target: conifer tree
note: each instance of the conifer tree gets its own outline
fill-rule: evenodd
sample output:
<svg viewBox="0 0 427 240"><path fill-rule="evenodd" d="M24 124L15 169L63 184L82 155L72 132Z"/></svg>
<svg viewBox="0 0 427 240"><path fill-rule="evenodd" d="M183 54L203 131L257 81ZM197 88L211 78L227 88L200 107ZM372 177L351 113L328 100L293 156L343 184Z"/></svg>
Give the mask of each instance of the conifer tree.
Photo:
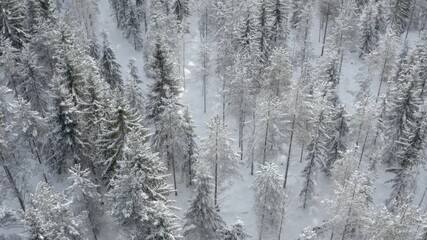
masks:
<svg viewBox="0 0 427 240"><path fill-rule="evenodd" d="M84 163L87 158L87 153L86 151L87 143L82 134L82 130L79 121L80 111L73 105L73 96L69 93L64 85L61 77L56 77L53 81L51 89L51 93L53 96L52 106L49 115L49 121L53 129L50 138L52 154L49 159L52 167L60 174L64 172L69 167L77 163Z"/></svg>
<svg viewBox="0 0 427 240"><path fill-rule="evenodd" d="M32 202L32 210L36 220L34 223L38 224L40 228L35 230L39 230L35 233L40 235L36 236L40 238L44 231L44 236L54 239L65 239L76 240L84 238L84 237L77 224L77 219L72 213L66 199L62 194L54 193L49 185L43 182L40 182L37 187L35 196Z"/></svg>
<svg viewBox="0 0 427 240"><path fill-rule="evenodd" d="M185 238L189 240L208 239L220 239L220 233L225 227L225 222L216 210L216 207L212 198L212 177L205 173L206 169L199 169L194 180L195 190L195 196L190 205L185 215L185 222L183 226L183 234Z"/></svg>
<svg viewBox="0 0 427 240"><path fill-rule="evenodd" d="M129 75L127 79L125 95L131 109L133 109L138 112L140 116L144 116L144 98L142 94L141 90L138 86L141 82L140 78L138 74L138 69L136 65L135 64L136 60L135 59L131 59L129 60L128 69L128 73Z"/></svg>
<svg viewBox="0 0 427 240"><path fill-rule="evenodd" d="M401 35L404 31L406 27L410 12L410 8L412 4L412 0L394 0L390 2L390 12L389 19L392 30L398 35Z"/></svg>
<svg viewBox="0 0 427 240"><path fill-rule="evenodd" d="M198 147L196 142L197 136L195 132L195 128L189 108L187 106L184 113L184 119L185 123L184 132L186 138L185 141L185 146L186 146L184 154L183 174L188 181L188 185L192 185L192 181L195 174L195 165L198 160Z"/></svg>
<svg viewBox="0 0 427 240"><path fill-rule="evenodd" d="M130 39L133 44L135 50L139 50L141 49L143 44L143 40L141 34L142 33L140 24L140 20L138 17L138 15L136 7L133 3L129 7L128 14L128 18L123 27L124 29L124 34L126 38Z"/></svg>
<svg viewBox="0 0 427 240"><path fill-rule="evenodd" d="M0 32L2 37L11 41L12 46L16 48L21 49L23 45L27 40L27 34L25 31L25 10L24 1L8 0L3 0L0 9Z"/></svg>
<svg viewBox="0 0 427 240"><path fill-rule="evenodd" d="M380 32L377 19L378 15L377 6L375 0L370 0L368 4L364 7L362 13L360 17L359 27L361 34L360 42L362 53L361 51L361 56L364 55L369 54L378 46L379 36Z"/></svg>
<svg viewBox="0 0 427 240"><path fill-rule="evenodd" d="M372 186L366 184L367 180L365 176L357 171L352 173L348 180L345 181L343 185L336 183L334 192L335 196L326 199L324 203L328 206L330 218L326 224L342 237L342 239L358 239L363 238L372 223L372 217L371 215L373 211L372 207L367 202L373 192Z"/></svg>
<svg viewBox="0 0 427 240"><path fill-rule="evenodd" d="M129 143L124 151L125 153L118 163L120 166L116 172L115 176L111 181L111 189L107 196L111 203L112 208L109 212L121 228L125 230L124 237L128 239L134 237L138 239L175 239L170 237L170 229L174 234L175 224L177 218L171 214L172 206L166 195L173 191L167 183L166 174L166 170L156 154L152 152L146 135L144 131L132 132L129 136ZM164 232L163 238L158 233L163 230L168 232Z"/></svg>
<svg viewBox="0 0 427 240"><path fill-rule="evenodd" d="M233 147L233 140L229 136L227 125L221 121L219 116L215 115L210 124L208 124L209 134L207 138L203 140L200 149L201 157L201 161L205 163L214 176L214 204L217 206L218 187L227 181L230 181L232 176L238 175L239 158L237 151Z"/></svg>
<svg viewBox="0 0 427 240"><path fill-rule="evenodd" d="M175 1L172 6L172 9L177 18L177 20L181 22L186 18L189 16L189 1L187 0L175 0Z"/></svg>
<svg viewBox="0 0 427 240"><path fill-rule="evenodd" d="M117 91L116 94L116 103L114 103L114 110L109 119L105 119L104 126L105 126L102 131L97 140L98 147L101 151L100 154L102 157L101 163L102 167L102 178L108 183L113 178L118 167L118 161L122 160L124 156L124 151L128 142L128 136L130 132L137 130L140 126L139 122L140 120L128 106L128 102L123 99Z"/></svg>
<svg viewBox="0 0 427 240"><path fill-rule="evenodd" d="M76 216L79 216L80 220L80 229L85 229L87 234L92 235L91 239L96 240L99 233L99 218L101 213L100 202L100 195L97 191L98 186L93 183L89 169L81 169L81 165L75 165L69 169L71 174L69 178L72 182L71 186L67 188L67 192L69 196L72 203L72 210Z"/></svg>
<svg viewBox="0 0 427 240"><path fill-rule="evenodd" d="M170 54L165 44L161 42L158 38L155 46L155 50L146 67L148 76L153 80L147 97L146 112L146 118L153 123L159 121L160 115L164 109L166 100L177 98L181 91L179 81L169 54Z"/></svg>
<svg viewBox="0 0 427 240"><path fill-rule="evenodd" d="M315 193L315 179L318 169L322 169L322 166L324 166L324 162L325 152L327 148L325 140L326 131L325 126L326 119L325 114L325 110L321 110L314 124L313 129L311 140L310 144L307 146L308 154L306 158L307 164L302 173L304 180L303 188L301 191L300 196L303 201L303 208L305 208L309 202L313 197Z"/></svg>
<svg viewBox="0 0 427 240"><path fill-rule="evenodd" d="M19 93L23 98L31 103L33 109L39 112L42 116L46 116L47 106L46 94L47 82L47 78L46 74L42 69L37 63L37 57L35 53L30 50L28 45L25 45L22 51L20 60L17 71L18 73L17 80L19 84L18 89Z"/></svg>
<svg viewBox="0 0 427 240"><path fill-rule="evenodd" d="M116 89L123 90L123 82L120 69L121 67L119 63L117 62L114 50L112 48L106 32L102 32L103 43L101 51L101 56L99 64L101 74L107 83L110 85L111 89Z"/></svg>
<svg viewBox="0 0 427 240"><path fill-rule="evenodd" d="M260 229L259 234L259 238L262 239L264 232L269 231L274 231L280 224L281 214L285 205L286 196L284 190L282 186L283 178L278 172L277 166L273 163L268 163L261 166L261 170L257 172L256 178L252 188L254 190L255 204L255 209L259 217L260 217L259 224Z"/></svg>
<svg viewBox="0 0 427 240"><path fill-rule="evenodd" d="M251 236L244 231L244 224L241 220L237 220L236 222L229 227L226 228L221 232L223 240L246 240L250 238Z"/></svg>

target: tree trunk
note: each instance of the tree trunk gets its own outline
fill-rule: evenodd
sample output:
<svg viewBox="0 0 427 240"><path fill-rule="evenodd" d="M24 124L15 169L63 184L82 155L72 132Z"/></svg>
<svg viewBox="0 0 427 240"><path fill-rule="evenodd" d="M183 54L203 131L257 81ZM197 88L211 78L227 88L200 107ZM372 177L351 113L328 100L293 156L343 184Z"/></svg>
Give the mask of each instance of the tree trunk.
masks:
<svg viewBox="0 0 427 240"><path fill-rule="evenodd" d="M215 163L215 171L214 176L215 174L214 182L215 180L214 196L214 204L217 209L218 207L217 201L218 187L218 165L219 164Z"/></svg>
<svg viewBox="0 0 427 240"><path fill-rule="evenodd" d="M185 67L185 26L183 26L182 29L182 71L183 81L183 85L184 89L186 88L186 84Z"/></svg>
<svg viewBox="0 0 427 240"><path fill-rule="evenodd" d="M265 165L266 161L266 154L268 138L269 127L270 119L270 110L268 110L266 126L264 139L263 156L263 165Z"/></svg>
<svg viewBox="0 0 427 240"><path fill-rule="evenodd" d="M286 165L285 176L283 187L284 188L286 188L287 184L287 181L289 169L291 156L292 145L293 141L294 129L296 118L296 114L294 113L291 127L290 142L289 141L288 153Z"/></svg>
<svg viewBox="0 0 427 240"><path fill-rule="evenodd" d="M361 151L361 153L358 165L358 169L359 169L363 158L364 152L366 146L367 140L369 133L369 128L368 131L367 131L365 136L363 145Z"/></svg>
<svg viewBox="0 0 427 240"><path fill-rule="evenodd" d="M410 18L407 28L405 37L405 41L407 40L409 31L413 20L414 11L415 9L417 0L414 0L413 5L411 12Z"/></svg>
<svg viewBox="0 0 427 240"><path fill-rule="evenodd" d="M283 205L282 213L281 215L281 219L279 231L278 240L281 240L281 235L283 227L284 218L285 214L285 205Z"/></svg>
<svg viewBox="0 0 427 240"><path fill-rule="evenodd" d="M35 144L34 140L28 140L31 151L36 157L41 167L42 165L41 159L37 148L35 145ZM46 183L48 183L47 177L44 171L44 168L43 171L43 177Z"/></svg>
<svg viewBox="0 0 427 240"><path fill-rule="evenodd" d="M327 33L328 26L329 20L330 8L330 4L328 1L327 9L326 18L325 29L323 39L322 47L321 51L321 55L319 56L323 56L324 52L325 45Z"/></svg>
<svg viewBox="0 0 427 240"><path fill-rule="evenodd" d="M300 163L302 163L303 155L304 151L304 147L305 143L303 140L300 154Z"/></svg>
<svg viewBox="0 0 427 240"><path fill-rule="evenodd" d="M25 213L25 206L23 197L17 186L17 185L9 169L6 165L5 162L6 162L2 154L0 152L0 156L3 163L3 168L9 181L14 191L14 193L19 202L21 208Z"/></svg>

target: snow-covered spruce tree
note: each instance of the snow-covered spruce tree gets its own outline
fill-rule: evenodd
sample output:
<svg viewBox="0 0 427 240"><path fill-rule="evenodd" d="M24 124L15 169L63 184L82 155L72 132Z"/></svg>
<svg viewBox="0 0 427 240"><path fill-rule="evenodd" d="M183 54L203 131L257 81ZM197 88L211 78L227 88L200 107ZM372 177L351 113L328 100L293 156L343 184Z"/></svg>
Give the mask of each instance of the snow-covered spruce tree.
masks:
<svg viewBox="0 0 427 240"><path fill-rule="evenodd" d="M72 213L67 200L62 194L53 192L50 186L46 183L40 182L37 187L35 195L31 203L30 219L36 220L31 223L38 227L37 233L42 234L50 239L62 239L77 240L84 239L84 235L80 230L78 226L77 219ZM40 239L41 236L38 236L34 239Z"/></svg>
<svg viewBox="0 0 427 240"><path fill-rule="evenodd" d="M239 175L238 170L240 162L238 152L233 148L234 141L229 136L229 135L226 123L222 122L218 114L217 114L207 126L209 130L209 136L203 140L200 149L200 159L208 168L214 177L214 202L215 206L218 206L217 200L218 190L219 186L225 182L230 181L232 177Z"/></svg>
<svg viewBox="0 0 427 240"><path fill-rule="evenodd" d="M400 199L413 193L416 187L416 177L417 168L423 163L422 154L426 139L426 124L425 120L426 114L422 109L418 109L417 111L408 116L406 116L403 122L402 134L396 142L395 144L394 161L398 165L387 170L387 171L395 174L395 177L389 181L393 183L392 190L389 201L389 206L392 210L393 207Z"/></svg>
<svg viewBox="0 0 427 240"><path fill-rule="evenodd" d="M165 106L165 100L177 98L181 92L179 79L175 69L170 55L170 51L160 38L156 40L154 52L146 66L147 74L152 80L154 82L150 85L150 89L147 95L146 112L146 117L151 123L155 123L160 120L160 115L163 111Z"/></svg>
<svg viewBox="0 0 427 240"><path fill-rule="evenodd" d="M298 240L315 240L317 236L316 232L310 227L306 227L303 231L299 236Z"/></svg>
<svg viewBox="0 0 427 240"><path fill-rule="evenodd" d="M111 89L115 89L117 88L121 90L123 89L123 82L120 69L120 65L117 61L114 51L111 46L107 33L104 31L102 34L103 43L101 51L101 57L99 61L99 66L101 74L105 81L110 85Z"/></svg>
<svg viewBox="0 0 427 240"><path fill-rule="evenodd" d="M108 183L113 178L118 167L118 161L122 160L125 149L127 145L129 133L140 128L140 119L129 106L128 102L124 100L120 93L117 90L115 93L116 99L112 113L108 118L104 119L103 128L97 139L97 144L100 151L100 156L102 156L100 163L102 167L102 179Z"/></svg>
<svg viewBox="0 0 427 240"><path fill-rule="evenodd" d="M377 100L381 93L382 87L383 82L387 82L390 77L390 73L393 72L392 69L394 65L395 61L396 50L397 38L396 33L389 28L383 37L380 39L378 48L372 53L376 63L374 66L380 70L380 74L378 91L376 96Z"/></svg>
<svg viewBox="0 0 427 240"><path fill-rule="evenodd" d="M42 153L42 149L45 139L46 133L45 133L48 127L45 122L45 118L42 118L38 112L32 110L31 104L27 102L21 98L18 98L16 102L15 112L13 115L13 120L9 127L10 131L17 133L15 139L15 149L19 151L19 147L30 149L34 160L38 163L44 179L47 183L47 177L44 169L44 165L45 157Z"/></svg>
<svg viewBox="0 0 427 240"><path fill-rule="evenodd" d="M294 59L290 59L294 62L301 63L303 66L308 63L309 56L311 55L312 49L311 50L310 31L313 20L313 14L314 4L312 0L308 0L302 7L301 16L301 20L294 26L296 29L296 34L293 41L294 43L301 42L295 45L297 54L296 53Z"/></svg>
<svg viewBox="0 0 427 240"><path fill-rule="evenodd" d="M254 207L259 218L259 239L262 239L264 233L267 232L273 231L279 227L286 198L285 192L282 186L283 178L284 177L279 174L277 166L273 163L268 163L261 166L261 170L257 172L255 180L251 188L254 190L255 203Z"/></svg>
<svg viewBox="0 0 427 240"><path fill-rule="evenodd" d="M51 167L60 174L64 172L69 167L77 163L85 163L87 159L87 153L86 151L87 143L82 133L81 124L79 124L81 114L74 104L73 94L69 93L64 83L64 78L57 76L52 81L51 89L52 101L52 105L48 117L52 131L50 135L51 153L49 160Z"/></svg>
<svg viewBox="0 0 427 240"><path fill-rule="evenodd" d="M283 113L284 105L283 101L279 97L274 97L269 93L267 92L258 97L259 102L257 108L259 109L255 115L255 122L256 128L252 138L251 143L253 144L254 154L253 158L259 159L259 163L264 165L267 162L272 162L275 158L277 156L284 152L283 143L285 140L285 135L284 131L286 128L285 114Z"/></svg>
<svg viewBox="0 0 427 240"><path fill-rule="evenodd" d="M128 10L128 16L127 20L124 24L123 29L124 27L124 36L129 39L132 43L134 47L135 50L139 50L142 48L143 44L143 40L141 35L142 33L141 27L140 20L138 17L138 14L136 6L132 3L131 3Z"/></svg>
<svg viewBox="0 0 427 240"><path fill-rule="evenodd" d="M398 205L397 203L397 208L392 211L389 210L384 206L374 219L374 223L372 226L372 231L368 239L376 240L397 239L407 240L405 239L413 239L413 235L415 230L418 223L422 222L420 211L417 207L412 205L406 196L404 200L403 198Z"/></svg>
<svg viewBox="0 0 427 240"><path fill-rule="evenodd" d="M158 119L154 124L155 132L152 136L153 150L159 153L160 158L166 163L168 167L171 167L175 191L175 195L177 195L177 172L184 163L183 155L187 154L186 147L187 149L187 136L185 132L186 123L183 114L183 107L175 97L171 99L162 99L165 105L159 110L163 111L158 115Z"/></svg>
<svg viewBox="0 0 427 240"><path fill-rule="evenodd" d="M325 127L327 120L325 115L327 114L326 110L322 109L316 118L313 128L312 133L311 141L307 148L308 154L306 158L307 164L302 173L304 180L303 188L301 191L300 196L303 202L303 207L304 209L315 194L315 184L317 171L320 169L323 169L324 164L325 152L327 149L327 143L325 137L327 134Z"/></svg>
<svg viewBox="0 0 427 240"><path fill-rule="evenodd" d="M24 1L12 0L3 0L0 9L0 32L2 37L10 40L13 47L20 49L24 46L23 45L27 40L27 34L25 31L25 10Z"/></svg>
<svg viewBox="0 0 427 240"><path fill-rule="evenodd" d="M266 73L269 79L268 83L263 83L266 85L262 88L266 88L277 97L284 97L289 89L291 83L292 77L291 62L290 62L288 50L282 47L277 47L272 50L271 57L271 63L266 69Z"/></svg>
<svg viewBox="0 0 427 240"><path fill-rule="evenodd" d="M221 239L226 240L246 240L250 238L251 236L245 232L244 228L244 224L241 220L237 220L236 222L229 227L224 228L221 232Z"/></svg>
<svg viewBox="0 0 427 240"><path fill-rule="evenodd" d="M208 43L207 38L203 38L202 43L200 48L199 57L201 62L201 66L200 73L202 80L202 85L203 105L204 113L206 113L207 109L207 92L209 80L213 73L211 50Z"/></svg>
<svg viewBox="0 0 427 240"><path fill-rule="evenodd" d="M138 69L136 65L135 64L136 60L135 59L131 59L129 60L128 69L128 75L126 84L125 93L126 98L129 103L129 107L135 110L139 113L140 117L144 115L144 98L142 94L142 91L138 85L138 84L142 83L138 74Z"/></svg>
<svg viewBox="0 0 427 240"><path fill-rule="evenodd" d="M46 92L48 80L47 79L47 75L38 64L37 58L36 54L29 49L29 45L25 44L23 48L17 70L18 76L14 79L19 83L18 87L18 91L21 96L26 100L30 102L33 109L39 112L42 116L46 116L47 107Z"/></svg>
<svg viewBox="0 0 427 240"><path fill-rule="evenodd" d="M178 21L182 22L186 18L188 17L190 12L190 8L189 6L190 2L187 0L175 0L175 1L172 6L172 10L173 12L176 16Z"/></svg>
<svg viewBox="0 0 427 240"><path fill-rule="evenodd" d="M366 177L356 170L350 176L343 185L335 183L334 196L327 198L324 202L328 208L328 213L330 217L326 224L338 237L340 239L360 239L364 237L372 224L372 215L373 209L367 201L373 193L373 187L366 183L369 183Z"/></svg>
<svg viewBox="0 0 427 240"><path fill-rule="evenodd" d="M288 1L280 0L270 0L268 3L268 10L271 15L272 20L270 33L271 43L273 47L283 47L286 45L289 32L288 25Z"/></svg>
<svg viewBox="0 0 427 240"><path fill-rule="evenodd" d="M185 222L183 226L183 237L188 240L211 239L220 239L220 232L225 228L226 224L217 211L212 196L212 177L207 174L205 169L202 168L197 171L194 181L195 189L195 196L190 203L190 205L185 215Z"/></svg>
<svg viewBox="0 0 427 240"><path fill-rule="evenodd" d="M71 180L71 186L66 189L66 191L70 199L71 203L71 208L74 214L79 217L79 229L83 230L87 236L93 236L89 238L96 240L99 232L99 220L101 213L101 202L100 195L97 191L97 185L93 183L91 173L89 169L82 169L80 165L78 164L70 168L70 174L69 180Z"/></svg>
<svg viewBox="0 0 427 240"><path fill-rule="evenodd" d="M395 161L397 147L397 143L404 134L405 125L412 124L410 127L416 127L416 122L420 119L419 116L423 101L421 97L422 87L417 81L419 72L418 69L421 65L419 61L413 58L412 59L412 53L407 56L407 61L402 66L401 72L397 79L389 88L385 104L385 111L382 117L383 123L382 134L384 135L383 154L383 161L390 163L394 163ZM407 132L410 129L406 129Z"/></svg>
<svg viewBox="0 0 427 240"><path fill-rule="evenodd" d="M345 152L343 156L334 163L333 168L331 172L332 176L336 183L342 186L345 186L352 174L359 169L359 153L356 146L355 146L351 148L350 148Z"/></svg>
<svg viewBox="0 0 427 240"><path fill-rule="evenodd" d="M346 148L345 139L349 132L349 128L347 124L348 120L346 114L343 104L333 109L330 118L331 124L331 128L328 134L329 138L327 141L327 151L325 154L326 160L325 158L325 163L324 170L327 175L330 175L331 168L338 159L342 157L343 152L345 152Z"/></svg>
<svg viewBox="0 0 427 240"><path fill-rule="evenodd" d="M167 179L166 170L157 155L153 153L147 140L147 136L144 131L130 132L128 146L125 148L123 157L118 163L120 166L111 182L111 189L107 195L112 207L109 213L112 215L116 222L124 230L123 234L126 239L175 239L166 234L158 238L154 237L162 230L167 231L172 230L173 235L175 232L175 222L177 218L171 214L172 206L166 195L173 191L171 187L167 184Z"/></svg>
<svg viewBox="0 0 427 240"><path fill-rule="evenodd" d="M388 17L392 30L398 35L401 35L404 31L406 27L408 18L409 18L411 7L413 0L393 0L391 1L390 2L390 14Z"/></svg>
<svg viewBox="0 0 427 240"><path fill-rule="evenodd" d="M47 233L43 226L42 218L38 213L36 209L30 205L27 209L25 213L25 228L28 234L28 239L31 240L43 240L47 239Z"/></svg>
<svg viewBox="0 0 427 240"><path fill-rule="evenodd" d="M11 116L13 116L13 105L6 100L6 96L11 92L8 88L1 86L0 89L0 163L4 171L5 176L0 179L6 181L1 185L6 185L12 189L14 195L19 203L20 208L25 212L25 202L24 195L21 193L23 192L20 185L17 181L17 177L12 172L11 166L12 160L11 162L12 157L11 155L10 148L13 144L10 138L11 134L8 127L10 123L10 119L7 119ZM7 178L7 184L6 182Z"/></svg>
<svg viewBox="0 0 427 240"><path fill-rule="evenodd" d="M184 156L184 162L182 168L182 173L184 177L187 181L187 185L192 185L192 181L196 171L195 169L195 165L198 160L198 147L196 142L197 136L195 132L195 128L189 108L187 106L184 113L184 119L185 123L184 132L186 138L185 141L185 149L183 154Z"/></svg>
<svg viewBox="0 0 427 240"><path fill-rule="evenodd" d="M332 46L336 47L338 48L340 61L341 63L343 60L344 53L347 49L347 51L352 51L355 45L357 45L357 38L358 40L357 31L357 7L354 1L343 1L341 6L339 10L338 16L334 20L334 26L332 36L331 35L332 41Z"/></svg>
<svg viewBox="0 0 427 240"><path fill-rule="evenodd" d="M361 33L360 38L361 56L369 54L377 47L379 39L380 32L377 19L378 15L376 0L370 0L369 3L364 6L361 16L360 15L359 29Z"/></svg>

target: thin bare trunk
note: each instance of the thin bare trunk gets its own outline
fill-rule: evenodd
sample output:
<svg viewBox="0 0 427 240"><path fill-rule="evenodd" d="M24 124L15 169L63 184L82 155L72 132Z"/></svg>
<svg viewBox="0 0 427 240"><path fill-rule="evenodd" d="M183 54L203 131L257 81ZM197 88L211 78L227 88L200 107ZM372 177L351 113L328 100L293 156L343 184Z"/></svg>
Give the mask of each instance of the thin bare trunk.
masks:
<svg viewBox="0 0 427 240"><path fill-rule="evenodd" d="M18 187L9 169L6 165L5 162L5 160L2 154L0 152L0 156L3 163L3 168L9 181L12 187L16 198L17 198L21 208L25 213L25 207L24 200L22 195L18 188Z"/></svg>
<svg viewBox="0 0 427 240"><path fill-rule="evenodd" d="M330 4L329 1L327 7L326 20L324 33L322 45L321 54L320 56L323 56L324 52L325 45L326 41L327 32L329 20L330 8Z"/></svg>

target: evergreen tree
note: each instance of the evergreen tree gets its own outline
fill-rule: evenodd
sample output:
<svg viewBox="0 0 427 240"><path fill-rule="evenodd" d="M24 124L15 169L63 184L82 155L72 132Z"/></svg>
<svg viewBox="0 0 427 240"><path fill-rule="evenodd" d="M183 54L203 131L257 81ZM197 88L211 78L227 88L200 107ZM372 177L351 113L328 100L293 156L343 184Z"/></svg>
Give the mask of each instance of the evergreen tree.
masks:
<svg viewBox="0 0 427 240"><path fill-rule="evenodd" d="M16 48L21 49L23 45L27 40L27 34L25 31L25 10L24 1L8 0L3 0L0 9L0 32L2 37L11 41L12 46Z"/></svg>
<svg viewBox="0 0 427 240"><path fill-rule="evenodd" d="M276 229L280 224L281 214L285 206L286 195L282 186L283 178L278 172L277 166L273 163L271 164L267 163L267 164L261 166L261 170L257 172L256 178L252 188L254 190L255 204L255 209L257 213L260 218L259 223L260 228L259 237L261 239L265 231L272 231Z"/></svg>
<svg viewBox="0 0 427 240"><path fill-rule="evenodd" d="M364 7L360 18L359 27L361 34L360 43L362 52L360 56L369 54L377 47L379 39L380 30L378 24L377 18L378 16L377 5L375 0L370 0L368 4Z"/></svg>
<svg viewBox="0 0 427 240"><path fill-rule="evenodd" d="M372 186L366 184L367 180L365 176L357 171L352 173L348 180L345 181L343 185L336 183L334 192L335 196L326 199L325 204L328 206L330 218L327 223L328 226L334 230L332 231L339 233L343 239L358 239L363 238L369 228L372 224L372 215L373 209L367 202L373 192Z"/></svg>
<svg viewBox="0 0 427 240"><path fill-rule="evenodd" d="M268 5L272 20L271 27L271 32L272 44L275 46L279 46L284 47L287 41L288 34L288 16L287 1L281 0L271 0Z"/></svg>
<svg viewBox="0 0 427 240"><path fill-rule="evenodd" d="M220 239L220 233L225 227L225 223L217 211L212 198L212 177L207 174L205 169L199 169L194 180L196 194L189 207L185 215L185 222L183 226L184 233L183 234L185 238L189 240L208 239Z"/></svg>
<svg viewBox="0 0 427 240"><path fill-rule="evenodd" d="M336 161L342 157L342 153L346 151L345 139L349 132L349 128L347 124L347 118L345 110L343 105L340 105L336 110L335 108L332 114L331 120L333 124L332 134L329 134L325 163L324 171L329 175L332 167Z"/></svg>
<svg viewBox="0 0 427 240"><path fill-rule="evenodd" d="M303 188L301 191L300 196L303 201L303 208L305 208L310 200L312 199L315 193L315 179L318 169L321 169L324 164L325 151L327 150L327 146L325 140L326 131L325 126L326 119L325 114L325 110L321 110L314 124L313 129L311 143L307 146L308 154L306 158L307 164L302 173L304 180Z"/></svg>
<svg viewBox="0 0 427 240"><path fill-rule="evenodd" d="M117 91L116 96L117 99L114 107L114 111L111 115L109 119L104 119L104 126L97 140L98 148L101 150L100 155L104 158L100 162L102 166L102 178L108 183L113 178L118 167L118 161L122 160L124 156L124 151L128 142L128 136L130 132L135 131L140 127L140 120L128 106L128 102L123 99Z"/></svg>
<svg viewBox="0 0 427 240"><path fill-rule="evenodd" d="M406 27L410 12L410 8L412 4L412 0L394 0L390 2L390 11L389 20L392 30L398 35L402 34L404 31Z"/></svg>
<svg viewBox="0 0 427 240"><path fill-rule="evenodd" d="M51 88L51 93L53 96L52 106L50 111L49 120L52 127L52 132L50 136L51 150L50 162L52 167L60 174L64 172L69 167L75 164L85 162L87 155L86 149L87 143L82 134L82 130L79 121L80 111L73 105L73 98L64 85L61 77L56 77L53 81Z"/></svg>
<svg viewBox="0 0 427 240"><path fill-rule="evenodd" d="M187 0L175 0L175 1L172 6L173 11L176 16L178 21L182 22L183 20L189 16L189 1Z"/></svg>
<svg viewBox="0 0 427 240"><path fill-rule="evenodd" d="M109 212L125 232L125 239L175 239L165 235L163 237L157 236L162 226L165 231L171 230L176 219L170 212L172 209L171 202L167 199L166 195L173 191L167 183L166 174L166 170L155 153L152 152L147 141L147 137L144 132L132 132L129 136L129 145L124 149L125 155L117 162L120 166L116 172L115 176L111 181L111 189L107 196L111 203L112 208Z"/></svg>
<svg viewBox="0 0 427 240"><path fill-rule="evenodd" d="M125 92L126 98L129 103L129 107L134 110L138 112L140 116L144 116L144 98L142 94L142 92L138 85L139 84L141 83L140 77L138 75L138 69L136 65L135 64L136 60L135 59L131 59L129 60L128 69L128 74L129 74L126 86L126 90Z"/></svg>
<svg viewBox="0 0 427 240"><path fill-rule="evenodd" d="M18 74L17 78L19 79L18 91L23 98L31 103L33 109L39 112L42 116L46 116L47 106L46 94L47 82L47 75L37 63L37 56L30 50L28 45L25 45L23 48L19 64L17 70Z"/></svg>
<svg viewBox="0 0 427 240"><path fill-rule="evenodd" d="M139 50L142 48L143 42L141 34L141 30L140 21L138 17L138 15L136 7L133 3L129 7L128 14L128 18L123 27L124 29L124 34L126 38L130 39L134 46L135 50Z"/></svg>
<svg viewBox="0 0 427 240"><path fill-rule="evenodd" d="M200 149L201 155L201 161L205 163L214 176L214 203L216 207L217 205L218 186L223 183L230 180L232 176L238 175L239 158L237 151L233 147L233 140L229 136L227 125L221 121L218 115L215 115L210 124L208 124L209 135L205 140L204 138Z"/></svg>
<svg viewBox="0 0 427 240"><path fill-rule="evenodd" d="M30 212L29 219L35 220L32 224L36 224L32 230L37 234L35 239L40 239L40 235L44 235L50 239L57 239L78 240L84 238L77 224L77 220L74 215L73 215L65 198L62 194L54 193L48 184L42 182L37 185L36 194L32 202L33 209Z"/></svg>
<svg viewBox="0 0 427 240"><path fill-rule="evenodd" d="M241 220L237 220L232 226L226 228L221 231L222 237L221 239L226 240L246 240L251 237L251 236L244 231L244 224Z"/></svg>
<svg viewBox="0 0 427 240"><path fill-rule="evenodd" d="M101 51L101 56L99 64L101 74L107 83L110 85L111 89L116 89L123 90L123 82L120 69L121 67L119 63L117 63L116 57L114 51L111 46L106 32L102 32L103 43Z"/></svg>
<svg viewBox="0 0 427 240"><path fill-rule="evenodd" d="M187 185L192 185L192 181L195 174L195 165L198 160L198 147L196 142L197 136L195 132L195 128L190 111L187 106L184 113L184 119L185 123L184 132L186 138L185 141L185 148L186 152L184 152L184 162L182 170L185 179L189 181Z"/></svg>
<svg viewBox="0 0 427 240"><path fill-rule="evenodd" d="M71 186L67 188L67 192L70 198L71 202L72 209L75 215L80 217L80 229L85 229L87 234L93 235L92 239L96 240L99 233L99 220L101 212L100 205L100 195L97 191L98 186L93 183L89 169L81 169L81 165L75 165L69 169L71 174L69 178L72 182Z"/></svg>
<svg viewBox="0 0 427 240"><path fill-rule="evenodd" d="M376 240L395 239L413 239L414 228L417 224L421 220L419 211L416 207L411 205L406 197L399 202L398 207L394 211L390 211L385 207L383 207L374 220L374 224L372 226L373 230L370 239Z"/></svg>
<svg viewBox="0 0 427 240"><path fill-rule="evenodd" d="M164 110L166 104L165 101L175 98L177 98L181 91L179 81L173 65L173 63L169 55L169 53L165 45L159 41L155 44L155 49L154 53L146 67L147 69L147 74L153 81L150 87L150 90L148 94L146 108L146 115L147 119L154 123L160 120L160 116Z"/></svg>

